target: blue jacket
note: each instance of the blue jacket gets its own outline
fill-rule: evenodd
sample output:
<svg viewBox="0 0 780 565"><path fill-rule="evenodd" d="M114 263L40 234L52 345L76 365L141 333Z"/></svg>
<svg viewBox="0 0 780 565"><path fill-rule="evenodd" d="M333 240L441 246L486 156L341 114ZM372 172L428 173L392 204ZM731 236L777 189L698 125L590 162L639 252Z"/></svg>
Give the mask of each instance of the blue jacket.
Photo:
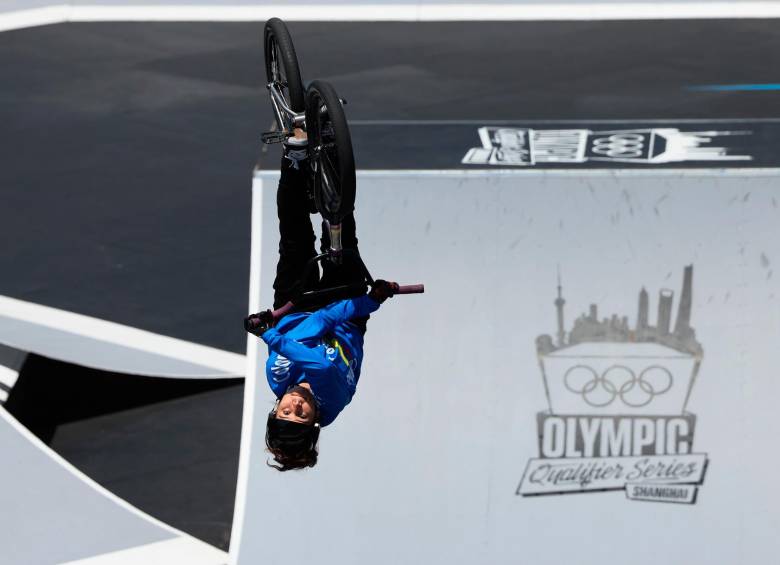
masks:
<svg viewBox="0 0 780 565"><path fill-rule="evenodd" d="M379 308L379 303L365 294L359 297L335 302L313 313L297 313L286 316L274 327L263 333L262 338L269 348L269 357L266 364L266 374L269 385L277 398L281 398L291 386L303 382L308 382L319 405L321 427L330 424L350 401L355 392L363 357L363 336L355 325L348 321L354 318L366 316Z"/></svg>

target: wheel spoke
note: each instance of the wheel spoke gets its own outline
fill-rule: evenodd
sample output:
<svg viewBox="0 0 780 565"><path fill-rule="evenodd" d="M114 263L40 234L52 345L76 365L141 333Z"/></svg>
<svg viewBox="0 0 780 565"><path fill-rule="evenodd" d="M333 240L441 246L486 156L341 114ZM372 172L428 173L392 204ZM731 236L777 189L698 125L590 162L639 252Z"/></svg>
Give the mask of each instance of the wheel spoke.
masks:
<svg viewBox="0 0 780 565"><path fill-rule="evenodd" d="M323 153L329 167L333 173L333 175L339 184L341 180L340 175L337 167L335 167L327 151L324 151Z"/></svg>
<svg viewBox="0 0 780 565"><path fill-rule="evenodd" d="M321 170L323 195L325 196L326 204L327 208L331 211L337 211L340 205L340 177L337 170L334 166L327 152L323 150L322 154L323 158L320 160Z"/></svg>
<svg viewBox="0 0 780 565"><path fill-rule="evenodd" d="M337 211L339 208L340 200L337 189L333 185L333 181L327 173L324 167L321 171L322 186L323 194L325 198L323 203L328 211Z"/></svg>

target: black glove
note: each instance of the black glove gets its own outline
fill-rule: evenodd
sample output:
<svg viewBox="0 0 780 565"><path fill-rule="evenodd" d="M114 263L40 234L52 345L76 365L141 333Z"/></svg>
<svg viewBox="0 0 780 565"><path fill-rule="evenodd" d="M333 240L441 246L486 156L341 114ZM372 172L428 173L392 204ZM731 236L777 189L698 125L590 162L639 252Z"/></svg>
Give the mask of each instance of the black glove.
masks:
<svg viewBox="0 0 780 565"><path fill-rule="evenodd" d="M378 278L374 283L368 295L377 302L382 303L388 298L393 296L398 291L399 287L398 283L394 282L389 282Z"/></svg>
<svg viewBox="0 0 780 565"><path fill-rule="evenodd" d="M275 321L270 310L266 310L255 314L252 314L244 319L244 326L246 331L260 337L266 331L275 325Z"/></svg>

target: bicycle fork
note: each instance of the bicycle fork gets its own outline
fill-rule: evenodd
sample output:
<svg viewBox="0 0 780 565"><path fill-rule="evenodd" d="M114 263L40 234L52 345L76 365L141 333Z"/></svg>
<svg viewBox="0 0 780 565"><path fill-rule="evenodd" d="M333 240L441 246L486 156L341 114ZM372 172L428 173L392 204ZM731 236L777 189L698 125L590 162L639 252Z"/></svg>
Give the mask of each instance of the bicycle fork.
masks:
<svg viewBox="0 0 780 565"><path fill-rule="evenodd" d="M283 125L283 131L277 131L267 132L262 134L262 142L268 144L282 142L294 135L294 128L299 127L305 129L305 112L301 113L297 113L289 107L281 93L279 85L274 82L270 82L267 86L270 96L272 107L278 124Z"/></svg>
<svg viewBox="0 0 780 565"><path fill-rule="evenodd" d="M341 237L342 231L341 224L332 224L327 220L323 218L323 230L327 230L329 237L329 248L327 251L328 257L335 263L341 263L343 250Z"/></svg>

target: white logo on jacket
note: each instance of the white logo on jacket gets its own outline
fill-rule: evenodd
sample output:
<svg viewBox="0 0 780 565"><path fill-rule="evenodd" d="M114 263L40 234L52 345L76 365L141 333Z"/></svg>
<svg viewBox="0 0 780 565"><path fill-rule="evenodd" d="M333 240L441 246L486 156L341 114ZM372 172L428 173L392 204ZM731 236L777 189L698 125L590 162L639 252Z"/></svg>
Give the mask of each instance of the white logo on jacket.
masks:
<svg viewBox="0 0 780 565"><path fill-rule="evenodd" d="M286 376L289 372L292 362L285 357L278 354L273 366L271 368L271 372L273 373L275 382L281 382L285 380Z"/></svg>

